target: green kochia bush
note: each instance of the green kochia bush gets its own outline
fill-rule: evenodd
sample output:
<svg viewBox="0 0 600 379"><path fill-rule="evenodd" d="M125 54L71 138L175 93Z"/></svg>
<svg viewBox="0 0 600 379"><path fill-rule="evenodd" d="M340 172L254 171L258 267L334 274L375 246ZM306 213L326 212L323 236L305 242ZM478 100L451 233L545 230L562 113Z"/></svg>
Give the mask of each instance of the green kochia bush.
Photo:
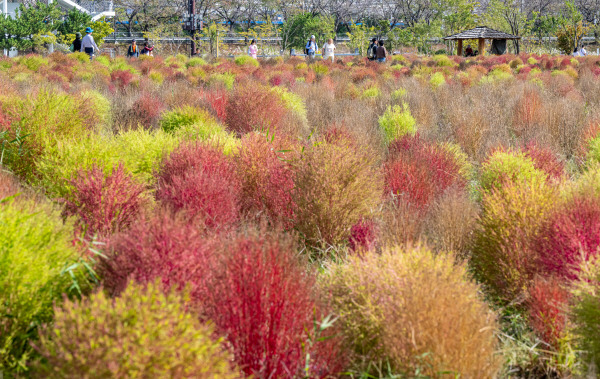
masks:
<svg viewBox="0 0 600 379"><path fill-rule="evenodd" d="M572 317L575 324L574 332L582 349L586 354L584 355L587 361L597 367L600 367L600 259L596 258L583 263L580 267L579 280L575 282L571 290L573 301Z"/></svg>
<svg viewBox="0 0 600 379"><path fill-rule="evenodd" d="M206 110L191 106L185 106L164 113L160 121L161 128L166 132L178 135L182 135L188 139L197 139L204 140L215 135L220 135L225 136L226 132Z"/></svg>
<svg viewBox="0 0 600 379"><path fill-rule="evenodd" d="M247 65L255 67L259 67L260 63L255 59L247 55L240 55L235 58L235 63L238 65L243 66Z"/></svg>
<svg viewBox="0 0 600 379"><path fill-rule="evenodd" d="M413 136L416 132L416 120L411 114L407 104L403 103L402 107L396 105L388 108L384 114L379 119L379 125L383 133L386 144L388 144L397 138L408 134Z"/></svg>
<svg viewBox="0 0 600 379"><path fill-rule="evenodd" d="M285 89L284 87L277 86L270 89L279 95L285 108L293 113L304 125L308 125L307 110L305 104L302 98L298 95Z"/></svg>
<svg viewBox="0 0 600 379"><path fill-rule="evenodd" d="M56 310L55 327L45 329L41 336L40 351L46 362L37 362L36 373L39 377L54 378L134 378L233 378L238 377L229 366L230 359L221 342L212 339L212 328L201 324L196 317L185 312L184 299L174 294L164 295L158 284L150 284L147 288L131 283L118 299L110 299L102 291L81 302L68 302Z"/></svg>
<svg viewBox="0 0 600 379"><path fill-rule="evenodd" d="M40 174L40 185L46 189L48 196L55 198L64 198L71 190L71 186L67 181L74 178L78 170L89 170L95 163L107 176L121 161L126 171L132 174L141 183L153 183L152 173L157 169L161 160L179 144L179 139L161 130L149 131L139 129L120 133L113 137L93 136L78 140L68 140L58 141L43 157L38 166Z"/></svg>
<svg viewBox="0 0 600 379"><path fill-rule="evenodd" d="M543 171L536 169L533 160L521 152L515 153L504 151L497 151L490 155L482 165L482 169L480 181L481 187L483 191L488 191L494 188L501 188L506 181L518 183L522 183L541 180L545 180L547 176Z"/></svg>
<svg viewBox="0 0 600 379"><path fill-rule="evenodd" d="M41 90L37 95L31 95L24 99L14 98L10 99L9 116L16 119L11 126L11 131L7 137L11 140L21 136L23 144L10 144L4 153L3 163L19 176L28 180L34 180L37 174L36 165L44 151L54 145L58 139L66 137L76 139L82 138L86 133L87 120L90 115L85 108L85 103L68 94Z"/></svg>
<svg viewBox="0 0 600 379"><path fill-rule="evenodd" d="M446 377L441 373L450 373L453 377L476 378L494 378L498 368L494 330L497 326L494 315L478 294L478 286L469 280L466 265L457 263L452 255L436 255L423 247L405 250L396 247L377 253L368 253L362 257L353 257L346 263L336 265L322 277L322 285L331 295L330 300L339 318L347 346L353 352L354 370L378 372L383 369L401 377L426 377L437 378Z"/></svg>
<svg viewBox="0 0 600 379"><path fill-rule="evenodd" d="M53 317L53 303L61 301L63 294L71 294L74 279L83 291L87 286L85 278L78 269L72 270L73 280L65 270L77 260L78 254L72 246L73 228L64 224L59 214L41 209L36 209L31 205L18 204L6 201L0 204L0 371L19 372L26 370L26 363L32 352L30 342L36 338L38 327L42 324L51 322Z"/></svg>

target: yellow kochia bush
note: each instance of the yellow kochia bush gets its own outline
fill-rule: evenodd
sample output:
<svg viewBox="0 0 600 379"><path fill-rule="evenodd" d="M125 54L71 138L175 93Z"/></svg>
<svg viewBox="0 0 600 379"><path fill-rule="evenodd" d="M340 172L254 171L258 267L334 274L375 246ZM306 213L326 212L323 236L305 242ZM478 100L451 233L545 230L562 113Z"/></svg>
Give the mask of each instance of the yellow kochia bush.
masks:
<svg viewBox="0 0 600 379"><path fill-rule="evenodd" d="M338 264L322 277L321 283L325 290L331 294L331 302L338 315L348 347L354 352L355 369L361 370L389 364L394 373L412 377L419 374L426 377L440 378L450 374L456 377L473 378L493 378L500 367L496 353L496 339L494 335L497 325L496 318L478 294L479 287L468 278L466 265L457 264L453 255L435 255L429 250L422 247L404 249L396 247L384 250L381 254L370 253L363 257L351 257L347 263Z"/></svg>
<svg viewBox="0 0 600 379"><path fill-rule="evenodd" d="M159 284L150 284L147 288L131 283L118 298L112 299L99 292L80 302L67 301L64 306L56 309L54 326L42 332L39 350L45 360L36 365L37 377L54 378L217 378L239 378L230 367L230 359L221 341L212 340L213 329L199 322L196 316L185 312L184 298L174 294L164 295Z"/></svg>

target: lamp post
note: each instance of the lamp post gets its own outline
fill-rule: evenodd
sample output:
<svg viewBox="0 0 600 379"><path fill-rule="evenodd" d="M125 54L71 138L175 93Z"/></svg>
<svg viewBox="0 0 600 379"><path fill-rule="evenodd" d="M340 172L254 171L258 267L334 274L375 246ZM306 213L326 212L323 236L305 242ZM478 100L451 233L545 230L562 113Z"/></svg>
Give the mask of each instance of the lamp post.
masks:
<svg viewBox="0 0 600 379"><path fill-rule="evenodd" d="M8 16L8 0L3 0L2 12L4 16ZM8 51L5 47L4 51L4 55L6 56L8 55Z"/></svg>
<svg viewBox="0 0 600 379"><path fill-rule="evenodd" d="M185 13L184 30L190 31L191 39L191 48L190 52L192 56L197 55L196 32L202 29L202 22L200 18L196 14L196 0L188 0L188 10L186 14Z"/></svg>

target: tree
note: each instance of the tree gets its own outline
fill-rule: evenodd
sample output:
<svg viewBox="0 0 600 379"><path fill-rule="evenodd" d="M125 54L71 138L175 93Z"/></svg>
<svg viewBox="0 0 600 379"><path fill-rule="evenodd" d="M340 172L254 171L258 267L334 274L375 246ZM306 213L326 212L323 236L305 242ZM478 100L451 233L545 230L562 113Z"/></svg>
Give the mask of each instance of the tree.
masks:
<svg viewBox="0 0 600 379"><path fill-rule="evenodd" d="M570 54L578 47L583 36L587 29L583 24L583 16L576 7L573 1L567 1L563 10L563 14L559 21L559 28L557 32L558 46L561 51L566 54Z"/></svg>
<svg viewBox="0 0 600 379"><path fill-rule="evenodd" d="M375 29L374 27L368 27L365 22L360 25L355 24L349 29L351 30L347 34L350 40L349 47L354 50L354 49L358 49L359 55L363 56L366 55L370 39L374 35Z"/></svg>
<svg viewBox="0 0 600 379"><path fill-rule="evenodd" d="M120 20L127 19L129 23L129 31L131 32L133 23L137 21L138 25L143 32L148 32L157 26L172 23L178 23L184 10L186 8L187 2L180 0L171 1L167 0L114 0L115 8L119 9L117 16Z"/></svg>
<svg viewBox="0 0 600 379"><path fill-rule="evenodd" d="M86 27L90 25L91 21L91 16L84 12L82 12L75 8L71 8L73 9L69 10L64 21L57 27L58 34L58 38L59 42L70 44L75 37L75 33L79 32L83 34Z"/></svg>
<svg viewBox="0 0 600 379"><path fill-rule="evenodd" d="M35 5L29 6L21 4L16 13L14 18L10 18L5 15L0 15L0 48L7 48L15 47L20 50L35 49L36 42L41 43L47 41L41 36L50 34L52 39L55 36L50 32L61 16L61 12L55 4L45 4L38 1Z"/></svg>
<svg viewBox="0 0 600 379"><path fill-rule="evenodd" d="M527 25L527 17L521 8L521 0L491 0L488 5L486 14L483 16L487 24L497 29L502 30L509 29L511 34L516 35L520 35L524 30ZM519 40L513 40L514 49L517 54L520 52L520 47Z"/></svg>
<svg viewBox="0 0 600 379"><path fill-rule="evenodd" d="M306 44L310 35L314 35L320 39L332 38L335 34L334 21L332 17L323 15L314 15L311 13L305 12L293 16L284 23L282 30L282 49L286 50L289 48L297 48L302 49Z"/></svg>

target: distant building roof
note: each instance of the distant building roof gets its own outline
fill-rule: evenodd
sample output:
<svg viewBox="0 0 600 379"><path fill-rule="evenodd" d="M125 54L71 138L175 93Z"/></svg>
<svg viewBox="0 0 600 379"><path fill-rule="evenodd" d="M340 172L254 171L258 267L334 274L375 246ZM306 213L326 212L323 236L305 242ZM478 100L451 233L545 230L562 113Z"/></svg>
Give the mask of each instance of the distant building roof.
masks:
<svg viewBox="0 0 600 379"><path fill-rule="evenodd" d="M485 39L520 39L521 37L498 31L484 26L481 26L459 33L444 38L444 40L453 40L476 39L482 38Z"/></svg>

